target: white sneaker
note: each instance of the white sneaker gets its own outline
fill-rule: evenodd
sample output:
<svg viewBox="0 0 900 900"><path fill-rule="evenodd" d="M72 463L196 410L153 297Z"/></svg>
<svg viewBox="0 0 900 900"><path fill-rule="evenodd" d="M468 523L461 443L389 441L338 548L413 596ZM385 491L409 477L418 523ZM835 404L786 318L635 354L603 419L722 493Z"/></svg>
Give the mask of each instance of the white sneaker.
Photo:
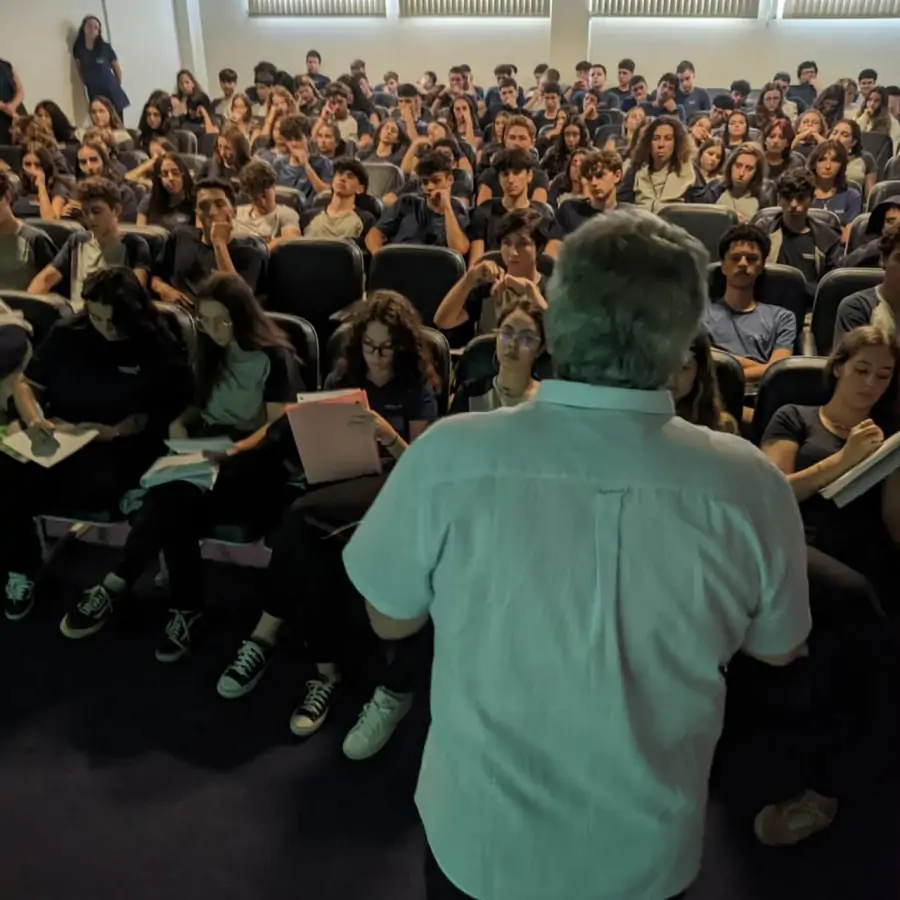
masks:
<svg viewBox="0 0 900 900"><path fill-rule="evenodd" d="M407 694L400 697L391 694L384 688L378 685L371 699L364 707L355 726L349 731L343 743L343 751L346 757L352 760L362 760L372 757L386 745L400 722L412 706L413 694Z"/></svg>

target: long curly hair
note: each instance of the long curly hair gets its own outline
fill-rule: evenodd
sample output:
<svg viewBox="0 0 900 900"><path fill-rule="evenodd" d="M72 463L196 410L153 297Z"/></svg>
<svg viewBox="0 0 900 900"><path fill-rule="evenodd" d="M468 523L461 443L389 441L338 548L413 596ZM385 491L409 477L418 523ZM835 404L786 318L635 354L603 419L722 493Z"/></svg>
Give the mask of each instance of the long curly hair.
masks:
<svg viewBox="0 0 900 900"><path fill-rule="evenodd" d="M39 118L38 113L42 111L46 113L50 120L51 126L55 140L61 144L72 142L74 138L74 127L57 103L51 100L43 100L35 106L35 115Z"/></svg>
<svg viewBox="0 0 900 900"><path fill-rule="evenodd" d="M668 126L673 129L675 141L674 151L668 165L671 171L680 171L690 164L692 152L692 142L685 126L681 121L674 117L668 116L659 116L649 121L642 130L638 139L632 150L630 156L633 170L637 171L650 163L652 142L656 132L661 126Z"/></svg>
<svg viewBox="0 0 900 900"><path fill-rule="evenodd" d="M578 115L573 113L568 115L565 123L541 161L541 166L550 178L554 178L561 173L566 171L568 167L568 162L574 150L569 150L565 137L566 128L579 128L579 143L575 149L590 148L591 144L590 135L586 127Z"/></svg>
<svg viewBox="0 0 900 900"><path fill-rule="evenodd" d="M394 350L393 359L394 378L411 383L426 383L436 391L440 389L440 381L426 346L422 323L419 314L408 299L397 292L386 290L378 290L371 293L355 310L350 320L349 336L334 370L338 383L343 386L363 387L368 369L363 352L362 345L367 326L373 322L380 322L389 329Z"/></svg>
<svg viewBox="0 0 900 900"><path fill-rule="evenodd" d="M47 191L52 194L52 190L57 181L65 182L69 186L72 180L63 178L56 168L51 154L43 144L33 142L25 145L22 149L22 163L27 155L33 155L37 158L44 173ZM37 194L37 187L30 175L26 172L23 165L20 170L19 175L21 182L23 195Z"/></svg>
<svg viewBox="0 0 900 900"><path fill-rule="evenodd" d="M161 137L168 137L173 129L171 118L172 113L171 100L168 95L162 94L154 101L149 101L144 105L138 125L138 130L140 134L140 145L144 151L148 153L151 140ZM151 128L147 120L147 112L149 108L156 109L160 116L161 121L159 127L155 129Z"/></svg>
<svg viewBox="0 0 900 900"><path fill-rule="evenodd" d="M183 183L183 198L182 202L185 212L192 214L194 209L193 196L193 179L190 171L180 154L173 152L168 152L157 157L152 168L150 197L148 211L148 220L150 224L156 223L167 213L172 209L169 193L162 184L161 171L163 163L168 160L174 163L180 171Z"/></svg>

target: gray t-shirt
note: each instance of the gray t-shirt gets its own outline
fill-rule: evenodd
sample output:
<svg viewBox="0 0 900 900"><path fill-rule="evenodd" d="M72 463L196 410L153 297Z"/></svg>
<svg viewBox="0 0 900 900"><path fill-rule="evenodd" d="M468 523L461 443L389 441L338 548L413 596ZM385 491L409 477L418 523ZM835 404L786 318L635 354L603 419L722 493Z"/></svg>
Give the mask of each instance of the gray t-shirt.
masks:
<svg viewBox="0 0 900 900"><path fill-rule="evenodd" d="M271 213L261 215L251 203L237 207L234 225L234 233L242 236L252 236L267 240L280 237L286 228L300 229L300 222L298 213L288 206L279 203Z"/></svg>
<svg viewBox="0 0 900 900"><path fill-rule="evenodd" d="M47 235L41 230L20 222L16 231L11 234L0 234L0 288L15 290L27 290L32 279L43 269L52 263L56 253L54 246Z"/></svg>
<svg viewBox="0 0 900 900"><path fill-rule="evenodd" d="M333 217L329 216L327 210L323 210L308 223L304 233L306 237L326 239L358 239L366 229L363 220L355 209L345 216Z"/></svg>

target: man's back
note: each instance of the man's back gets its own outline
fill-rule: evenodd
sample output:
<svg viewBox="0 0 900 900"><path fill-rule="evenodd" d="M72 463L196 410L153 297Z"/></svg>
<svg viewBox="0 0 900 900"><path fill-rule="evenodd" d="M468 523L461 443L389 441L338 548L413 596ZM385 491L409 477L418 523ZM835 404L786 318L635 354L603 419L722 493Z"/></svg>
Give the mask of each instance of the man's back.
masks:
<svg viewBox="0 0 900 900"><path fill-rule="evenodd" d="M782 476L749 444L674 419L668 392L630 391L558 381L542 383L537 401L513 410L457 418L438 425L408 451L345 554L348 573L372 604L389 617L409 618L429 610L436 628L431 727L416 799L440 868L467 894L499 900L583 897L592 900L661 900L687 887L699 869L708 772L721 725L725 691L720 668L742 647L762 656L788 653L804 640L809 629L802 525L792 493ZM369 584L374 552L381 572L392 567L391 547L415 545L421 569L410 573L406 554L402 570Z"/></svg>

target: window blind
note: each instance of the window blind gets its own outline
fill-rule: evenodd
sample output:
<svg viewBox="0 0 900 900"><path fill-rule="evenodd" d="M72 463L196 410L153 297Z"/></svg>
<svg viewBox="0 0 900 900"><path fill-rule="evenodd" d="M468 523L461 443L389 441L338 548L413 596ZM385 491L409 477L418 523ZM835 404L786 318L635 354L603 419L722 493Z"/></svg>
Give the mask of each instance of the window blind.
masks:
<svg viewBox="0 0 900 900"><path fill-rule="evenodd" d="M316 16L331 17L386 17L386 0L248 0L248 12L251 17L312 17Z"/></svg>
<svg viewBox="0 0 900 900"><path fill-rule="evenodd" d="M785 0L783 18L893 18L900 17L900 0Z"/></svg>
<svg viewBox="0 0 900 900"><path fill-rule="evenodd" d="M488 17L521 18L531 17L550 18L550 0L400 0L400 17ZM564 2L577 2L577 0L564 0Z"/></svg>
<svg viewBox="0 0 900 900"><path fill-rule="evenodd" d="M760 0L591 0L591 12L592 16L631 17L701 17L724 18L758 18Z"/></svg>

